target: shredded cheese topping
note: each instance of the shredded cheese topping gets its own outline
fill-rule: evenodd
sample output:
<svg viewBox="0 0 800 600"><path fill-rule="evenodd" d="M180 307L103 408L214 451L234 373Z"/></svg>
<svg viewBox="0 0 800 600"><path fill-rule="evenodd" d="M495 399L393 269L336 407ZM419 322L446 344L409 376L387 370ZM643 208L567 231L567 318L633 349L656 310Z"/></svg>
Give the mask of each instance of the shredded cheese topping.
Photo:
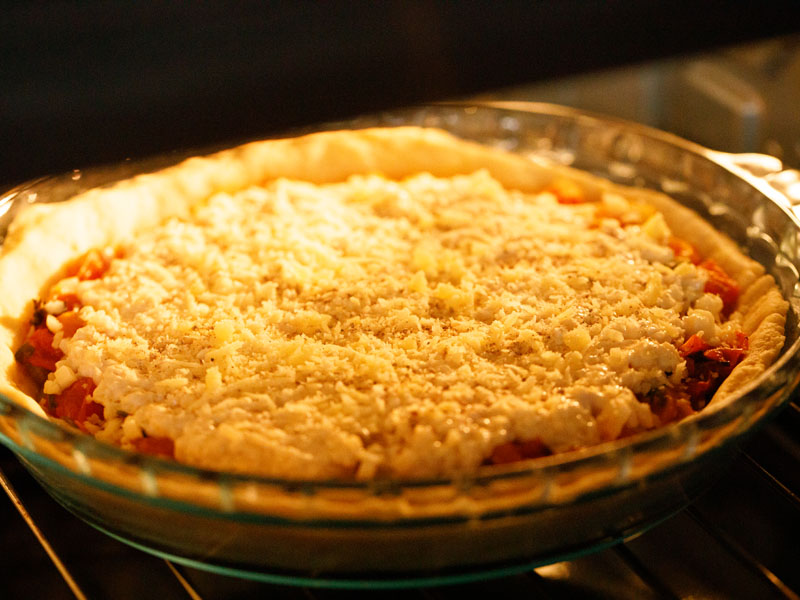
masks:
<svg viewBox="0 0 800 600"><path fill-rule="evenodd" d="M97 437L129 447L143 435L173 438L176 459L198 466L287 477L435 476L474 471L503 442L537 440L558 453L660 425L648 405L636 397L685 377L686 365L676 348L695 332L713 344L732 336L737 324L722 320L720 297L704 293L705 274L691 263L677 261L667 243L670 233L662 217L609 193L598 203L563 205L548 191L533 196L505 189L484 171L443 180L423 173L398 183L373 174L322 186L282 179L233 194L215 194L187 220L172 220L128 242L102 279L64 279L54 291L78 295L85 327L55 341L65 355L45 384L45 393L55 394L78 377L90 377L97 385L92 399L104 407L104 422L89 425Z"/></svg>

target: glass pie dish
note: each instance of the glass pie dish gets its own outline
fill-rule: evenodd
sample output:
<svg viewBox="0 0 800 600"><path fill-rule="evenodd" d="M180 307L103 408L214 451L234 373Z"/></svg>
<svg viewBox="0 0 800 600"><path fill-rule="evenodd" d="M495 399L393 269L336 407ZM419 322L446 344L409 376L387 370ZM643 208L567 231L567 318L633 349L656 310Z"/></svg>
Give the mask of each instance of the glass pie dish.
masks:
<svg viewBox="0 0 800 600"><path fill-rule="evenodd" d="M484 468L477 473L449 479L349 481L307 481L269 478L200 469L114 447L46 420L0 395L0 441L10 447L53 498L84 520L112 536L154 554L208 570L274 582L333 587L394 587L455 582L511 573L610 545L655 524L686 505L725 465L740 443L783 405L800 378L798 315L800 296L800 224L792 211L792 174L770 157L722 154L642 126L554 106L524 103L438 105L414 108L327 125L327 129L412 125L438 127L468 139L576 167L621 183L660 190L699 213L766 268L789 303L784 351L766 373L723 404L711 406L696 416L643 434L569 453ZM181 156L169 157L41 179L10 190L0 201L3 232L20 206L30 202L59 202L81 191L177 162Z"/></svg>

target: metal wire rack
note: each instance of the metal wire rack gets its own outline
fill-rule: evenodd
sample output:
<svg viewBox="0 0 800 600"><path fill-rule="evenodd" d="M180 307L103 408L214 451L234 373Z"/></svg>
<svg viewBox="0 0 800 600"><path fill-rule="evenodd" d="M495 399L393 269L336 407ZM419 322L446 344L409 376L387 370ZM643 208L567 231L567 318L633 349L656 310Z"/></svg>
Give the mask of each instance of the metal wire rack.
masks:
<svg viewBox="0 0 800 600"><path fill-rule="evenodd" d="M280 586L232 578L178 565L144 553L108 537L79 520L47 496L12 454L4 449L0 453L0 482L8 498L0 497L0 544L4 557L2 564L3 598L162 599L292 598L321 600L372 596L449 600L473 593L498 597L654 599L659 598L800 598L800 404L796 398L779 416L747 444L723 476L686 509L647 532L598 553L541 567L519 575L454 586L373 592Z"/></svg>

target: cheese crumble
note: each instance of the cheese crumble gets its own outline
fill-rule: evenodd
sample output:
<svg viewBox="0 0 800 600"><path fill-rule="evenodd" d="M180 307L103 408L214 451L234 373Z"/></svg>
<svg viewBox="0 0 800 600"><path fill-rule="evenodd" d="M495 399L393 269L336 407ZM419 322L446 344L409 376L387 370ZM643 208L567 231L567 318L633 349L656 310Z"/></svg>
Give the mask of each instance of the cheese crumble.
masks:
<svg viewBox="0 0 800 600"><path fill-rule="evenodd" d="M61 281L56 292L77 294L84 326L57 342L64 354L44 391L54 394L80 376L96 382L93 400L103 406L105 419L95 436L129 448L142 435L173 438L176 459L197 466L285 477L350 478L437 476L475 471L501 443L538 440L555 452L568 451L660 425L648 405L636 397L685 377L686 365L676 348L695 332L710 342L730 336L736 325L721 320L722 301L704 292L705 274L691 263L677 261L667 243L670 233L661 215L647 215L634 225L613 216L636 211L617 195L596 203L562 205L548 192L532 195L507 190L484 172L444 179L423 174L398 182L372 174L322 186L282 179L233 194L215 194L186 220L171 220L129 242L101 279Z"/></svg>

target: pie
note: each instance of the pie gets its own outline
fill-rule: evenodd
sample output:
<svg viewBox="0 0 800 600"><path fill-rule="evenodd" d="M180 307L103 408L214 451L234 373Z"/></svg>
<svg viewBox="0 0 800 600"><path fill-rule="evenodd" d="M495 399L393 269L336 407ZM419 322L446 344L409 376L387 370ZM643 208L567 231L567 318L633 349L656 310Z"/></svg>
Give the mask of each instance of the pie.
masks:
<svg viewBox="0 0 800 600"><path fill-rule="evenodd" d="M660 427L723 403L761 376L782 350L787 305L769 274L702 218L661 193L616 185L591 175L463 140L436 129L402 127L329 132L253 143L84 193L63 203L31 205L15 219L1 253L0 391L25 407L112 444L206 468L281 477L324 479L419 478L471 473L482 467L573 451Z"/></svg>

